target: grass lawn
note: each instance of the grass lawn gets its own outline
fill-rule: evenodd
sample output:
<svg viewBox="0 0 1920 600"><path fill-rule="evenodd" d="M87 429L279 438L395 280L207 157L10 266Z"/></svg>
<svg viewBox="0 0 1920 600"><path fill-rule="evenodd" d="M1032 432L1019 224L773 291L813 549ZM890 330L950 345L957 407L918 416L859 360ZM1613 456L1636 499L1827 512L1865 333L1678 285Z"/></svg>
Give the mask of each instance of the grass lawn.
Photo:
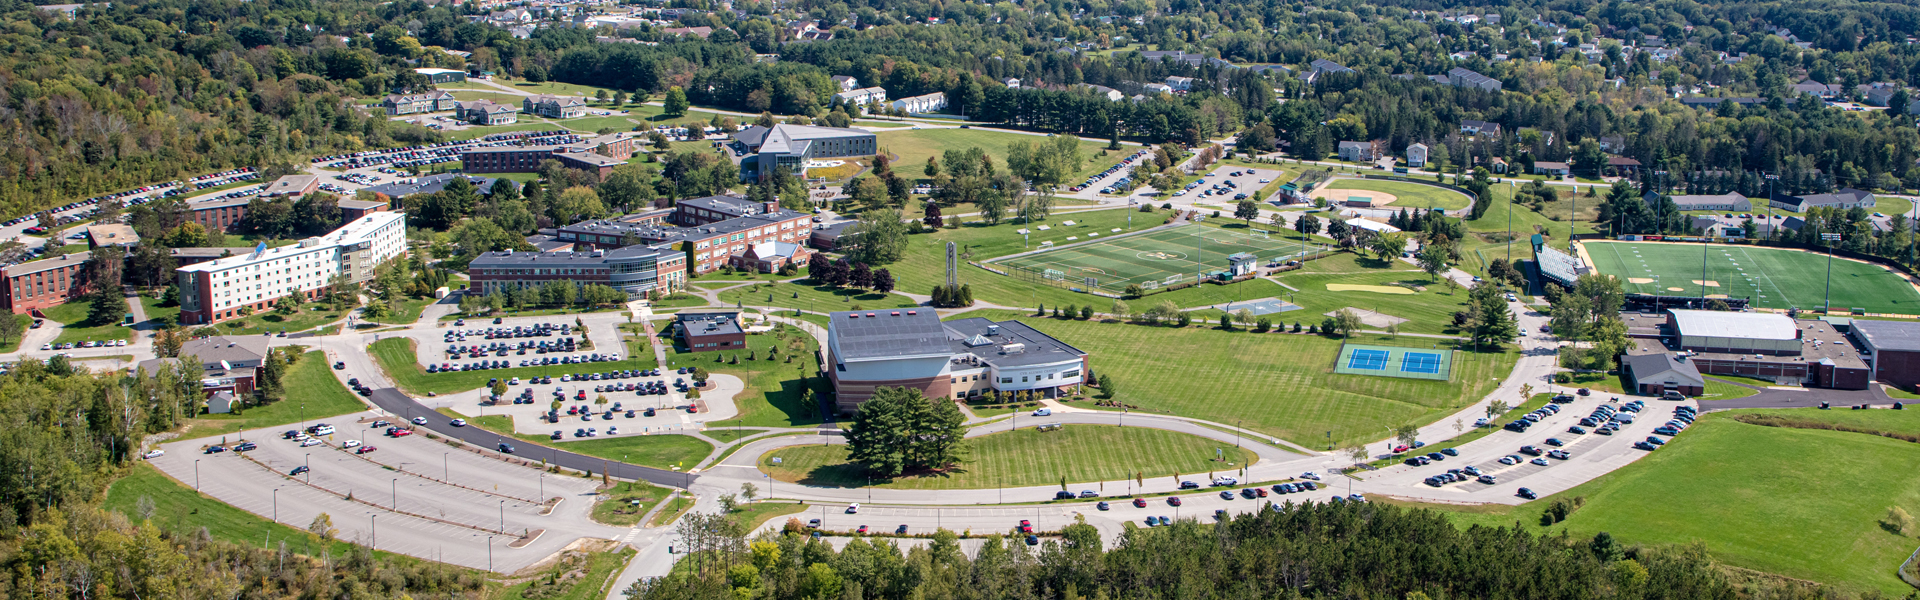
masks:
<svg viewBox="0 0 1920 600"><path fill-rule="evenodd" d="M685 367L701 367L712 373L730 374L742 379L746 388L735 400L741 415L725 423L753 427L793 427L817 424L822 420L815 406L804 406L801 400L805 388L811 385L817 397L826 397L831 387L824 377L809 376L818 371L813 358L818 349L817 341L796 327L777 323L773 332L749 334L746 342L758 360L749 360L743 352L706 352L694 353L663 339L668 348L666 369ZM800 340L806 349L790 362L785 357L774 361L766 360L768 346L780 347L782 355L797 356L787 350L788 340ZM737 357L738 365L724 362Z"/></svg>
<svg viewBox="0 0 1920 600"><path fill-rule="evenodd" d="M460 102L472 102L482 100L488 100L498 104L517 108L522 106L525 97L498 91L494 91L490 88L479 88L486 91L456 89L448 91ZM524 120L531 120L536 117L522 116Z"/></svg>
<svg viewBox="0 0 1920 600"><path fill-rule="evenodd" d="M579 555L565 554L542 574L550 573L563 576L551 577L536 575L526 582L507 588L503 600L597 600L606 596L608 590L604 589L639 551L622 544L617 551L596 552ZM576 572L578 576L565 576Z"/></svg>
<svg viewBox="0 0 1920 600"><path fill-rule="evenodd" d="M599 493L601 497L592 512L592 518L596 521L605 524L624 527L630 527L638 523L643 516L671 493L670 489L652 485L644 481L625 481Z"/></svg>
<svg viewBox="0 0 1920 600"><path fill-rule="evenodd" d="M1728 411L1729 416L1750 413L1809 420L1875 430L1912 435L1920 435L1920 411L1911 409L1897 411L1885 410L1849 410L1842 408L1823 410L1815 408L1799 409L1752 409Z"/></svg>
<svg viewBox="0 0 1920 600"><path fill-rule="evenodd" d="M722 421L708 424L709 428L701 432L706 437L723 442L729 442L742 438L763 433L765 429L749 428L736 428L732 426L733 421Z"/></svg>
<svg viewBox="0 0 1920 600"><path fill-rule="evenodd" d="M1245 227L1230 229L1197 225L1186 225L1133 236L1099 240L1093 243L1035 253L996 263L1020 271L1015 278L1042 277L1043 271L1055 271L1060 279L1080 287L1088 279L1094 279L1100 289L1117 293L1135 284L1151 289L1166 285L1170 277L1175 283L1195 281L1199 270L1211 273L1225 270L1228 266L1227 256L1240 253L1254 254L1262 264L1275 259L1296 257L1311 250L1311 246L1300 241L1249 232ZM1045 232L1056 238L1079 237L1085 241L1088 232L1108 234L1092 227L1069 227L1063 233Z"/></svg>
<svg viewBox="0 0 1920 600"><path fill-rule="evenodd" d="M807 505L795 502L756 502L742 504L733 512L726 515L731 519L742 525L742 529L746 531L752 531L768 521L780 517L799 513L807 509Z"/></svg>
<svg viewBox="0 0 1920 600"><path fill-rule="evenodd" d="M449 140L469 140L499 133L527 131L547 131L557 129L553 124L539 122L526 122L506 125L490 126L470 126L463 129L446 131L442 134ZM496 177L504 175L522 184L526 181L513 176L518 174L489 174ZM451 163L444 163L438 166L445 168L456 168L461 164L457 162ZM530 180L532 174L525 174Z"/></svg>
<svg viewBox="0 0 1920 600"><path fill-rule="evenodd" d="M856 288L834 288L822 285L811 285L808 279L792 283L776 283L768 282L721 292L718 296L721 301L729 305L790 307L823 312L846 310L914 307L918 304L908 297L894 294L884 294Z"/></svg>
<svg viewBox="0 0 1920 600"><path fill-rule="evenodd" d="M90 322L88 316L90 304L87 298L78 298L64 304L41 310L50 319L63 325L63 331L51 343L57 344L71 342L132 339L132 330L118 323L97 324Z"/></svg>
<svg viewBox="0 0 1920 600"><path fill-rule="evenodd" d="M1374 191L1393 194L1396 198L1388 207L1427 208L1437 208L1449 210L1465 209L1471 204L1466 196L1448 189L1423 184L1400 181L1364 179L1341 179L1331 183L1325 188L1331 190L1359 190Z"/></svg>
<svg viewBox="0 0 1920 600"><path fill-rule="evenodd" d="M1468 232L1481 235L1468 237L1461 245L1461 252L1466 258L1465 264L1457 265L1464 270L1484 275L1489 260L1506 257L1507 244L1482 237L1497 234L1504 235L1510 226L1517 242L1512 250L1515 259L1530 258L1532 250L1526 246L1530 234L1539 233L1547 235L1551 244L1565 251L1571 233L1596 233L1593 223L1569 223L1563 219L1557 221L1523 206L1516 206L1511 203L1512 191L1509 186L1494 184L1485 198L1480 199L1489 205L1480 219L1467 222Z"/></svg>
<svg viewBox="0 0 1920 600"><path fill-rule="evenodd" d="M1333 374L1334 360L1343 341L1322 336L1221 331L1211 328L1178 328L1031 318L1021 315L1017 318L1090 354L1094 372L1111 374L1120 388L1118 400L1147 411L1195 417L1241 426L1312 447L1372 440L1385 427L1409 423L1424 424L1482 398L1510 373L1518 354L1509 349L1477 353L1470 347L1454 348L1453 382ZM1436 340L1357 335L1352 342L1393 346L1431 346ZM975 313L966 315L1001 319L1016 315Z"/></svg>
<svg viewBox="0 0 1920 600"><path fill-rule="evenodd" d="M1915 218L1915 206L1913 201L1905 198L1890 196L1875 196L1875 207L1867 212L1872 213L1876 212L1887 215L1893 215L1897 214L1907 216L1910 221Z"/></svg>
<svg viewBox="0 0 1920 600"><path fill-rule="evenodd" d="M947 150L966 150L972 147L978 147L995 160L999 168L1004 168L1007 147L1011 143L1047 142L1046 137L999 131L943 128L939 129L905 129L876 132L879 147L897 157L891 166L910 179L923 178L921 171L929 157L940 156ZM1104 141L1083 139L1081 145L1083 161L1079 169L1067 177L1065 185L1076 185L1089 176L1105 169L1122 157L1110 152L1108 157L1100 157L1099 153L1104 147Z"/></svg>
<svg viewBox="0 0 1920 600"><path fill-rule="evenodd" d="M1911 391L1898 388L1887 384L1883 389L1888 396L1897 400L1915 400L1920 399L1920 394L1916 394Z"/></svg>
<svg viewBox="0 0 1920 600"><path fill-rule="evenodd" d="M1853 593L1872 590L1898 597L1913 590L1894 575L1897 567L1915 548L1915 539L1890 533L1878 524L1891 505L1920 510L1920 480L1906 475L1920 458L1920 445L1866 434L1767 427L1738 423L1726 413L1712 413L1652 455L1553 498L1585 497L1586 504L1560 524L1541 529L1538 518L1551 499L1544 499L1509 509L1431 507L1448 512L1459 524L1512 525L1553 533L1565 530L1578 540L1605 530L1625 544L1685 544L1700 540L1715 558L1731 565L1834 585ZM1862 418L1909 418L1893 411L1819 411L1812 409L1788 411L1796 416ZM1810 485L1809 476L1817 473L1819 485Z"/></svg>
<svg viewBox="0 0 1920 600"><path fill-rule="evenodd" d="M548 94L581 96L591 101L598 91L604 90L610 95L618 90L600 87L551 81L547 82L535 83L522 80L509 80L505 78L496 78L496 83L534 94Z"/></svg>
<svg viewBox="0 0 1920 600"><path fill-rule="evenodd" d="M391 314L382 318L369 320L377 323L400 324L410 324L419 320L422 310L427 306L437 303L440 300L430 297L417 299L411 298L404 299L396 305L396 310Z"/></svg>
<svg viewBox="0 0 1920 600"><path fill-rule="evenodd" d="M495 316L508 317L515 317L576 315L597 312L608 312L625 311L625 305L595 308L588 310L583 310L577 307L544 308L515 311L508 309L496 315L470 316L458 313L440 316L440 321L452 321L460 319L489 319Z"/></svg>
<svg viewBox="0 0 1920 600"><path fill-rule="evenodd" d="M1752 299L1756 306L1779 309L1820 307L1826 302L1828 258L1819 254L1795 250L1738 246L1660 243L1591 242L1584 244L1598 271L1624 279L1623 286L1628 293L1700 294L1703 259L1708 282L1705 293ZM1846 260L1833 260L1832 265L1832 305L1841 311L1856 307L1871 313L1920 314L1920 291L1885 267Z"/></svg>
<svg viewBox="0 0 1920 600"><path fill-rule="evenodd" d="M651 303L652 308L681 308L706 306L709 302L703 297L682 292L670 295L660 300Z"/></svg>
<svg viewBox="0 0 1920 600"><path fill-rule="evenodd" d="M626 360L584 365L560 365L472 371L435 373L430 374L418 363L413 340L409 338L394 337L377 341L370 346L371 353L385 373L392 378L401 390L412 395L423 396L428 393L445 394L477 389L486 385L489 379L496 378L528 377L566 372L600 372L624 369L649 369L658 365L652 351L643 345L629 346ZM520 357L510 355L516 364Z"/></svg>
<svg viewBox="0 0 1920 600"><path fill-rule="evenodd" d="M212 538L248 546L264 543L272 548L284 541L290 551L309 556L319 556L323 550L336 557L345 556L354 551L354 546L345 542L320 542L302 528L276 523L196 492L188 485L175 481L148 464L142 462L134 465L125 476L114 482L107 490L103 509L120 513L136 523L148 517L140 511L141 498L147 498L154 507L149 519L157 527L187 536L203 527ZM396 556L383 552L375 551L382 556Z"/></svg>
<svg viewBox="0 0 1920 600"><path fill-rule="evenodd" d="M149 294L141 294L140 301L144 312L148 320L160 323L177 323L180 307L177 303L166 306L162 306L161 300Z"/></svg>
<svg viewBox="0 0 1920 600"><path fill-rule="evenodd" d="M285 374L282 381L284 389L294 391L278 402L258 407L248 407L239 414L205 414L190 420L186 437L210 436L235 432L245 429L261 429L318 418L351 413L366 410L367 406L335 378L323 352L306 352Z"/></svg>
<svg viewBox="0 0 1920 600"><path fill-rule="evenodd" d="M873 478L874 487L900 489L971 489L1059 484L1063 476L1074 493L1080 491L1075 483L1127 479L1137 472L1148 478L1175 476L1198 480L1201 473L1235 473L1256 457L1253 453L1201 437L1155 429L1072 424L1051 432L1028 428L969 439L967 460L957 469L940 473L910 474L889 480ZM870 477L863 465L847 463L845 445L819 445L781 448L769 452L758 460L762 469L782 481L829 487L865 487ZM1225 447L1227 462L1215 461L1216 449ZM1106 496L1122 494L1125 488L1105 491ZM782 458L782 465L772 465L771 458ZM1045 460L1049 457L1073 457L1069 460Z"/></svg>
<svg viewBox="0 0 1920 600"><path fill-rule="evenodd" d="M346 312L331 310L331 304L306 304L301 307L300 311L290 315L286 315L271 311L259 312L247 317L238 318L205 327L216 330L219 335L255 334L288 332L293 333L313 329L345 318Z"/></svg>
<svg viewBox="0 0 1920 600"><path fill-rule="evenodd" d="M25 335L29 331L33 318L29 315L21 314L11 316L19 323L21 334L15 336L0 343L0 353L9 353L17 351Z"/></svg>
<svg viewBox="0 0 1920 600"><path fill-rule="evenodd" d="M1346 308L1376 311L1385 315L1409 319L1398 325L1401 332L1457 334L1452 324L1452 313L1464 309L1469 293L1464 286L1451 291L1443 284L1435 284L1425 273L1381 269L1370 272L1339 274L1285 274L1278 280L1300 291L1281 295L1305 310L1266 315L1277 322L1317 324L1325 318L1324 314ZM1369 285L1403 289L1417 288L1414 294L1394 294L1366 291L1335 291L1328 289L1332 284ZM1308 263L1309 268L1336 258ZM1208 311L1210 319L1218 316L1216 311ZM1370 326L1366 329L1384 329Z"/></svg>
<svg viewBox="0 0 1920 600"><path fill-rule="evenodd" d="M692 509L695 503L694 499L685 496L675 495L668 502L667 506L654 515L648 526L653 527L663 526L672 523Z"/></svg>
<svg viewBox="0 0 1920 600"><path fill-rule="evenodd" d="M694 466L712 452L714 446L698 438L687 435L665 434L604 438L559 443L550 445L569 451L604 458L615 461L663 469L677 466L684 470Z"/></svg>

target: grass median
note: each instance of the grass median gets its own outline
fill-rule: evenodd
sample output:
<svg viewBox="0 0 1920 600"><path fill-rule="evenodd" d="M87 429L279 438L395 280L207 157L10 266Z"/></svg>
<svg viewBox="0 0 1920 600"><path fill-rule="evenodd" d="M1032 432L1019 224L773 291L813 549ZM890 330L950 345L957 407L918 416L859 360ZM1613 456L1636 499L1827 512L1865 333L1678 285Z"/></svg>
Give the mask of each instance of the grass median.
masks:
<svg viewBox="0 0 1920 600"><path fill-rule="evenodd" d="M205 414L192 419L183 437L197 437L226 434L248 429L260 429L367 410L367 406L340 382L331 372L323 351L305 352L284 374L282 380L284 389L289 390L286 398L263 406L244 407L238 414Z"/></svg>

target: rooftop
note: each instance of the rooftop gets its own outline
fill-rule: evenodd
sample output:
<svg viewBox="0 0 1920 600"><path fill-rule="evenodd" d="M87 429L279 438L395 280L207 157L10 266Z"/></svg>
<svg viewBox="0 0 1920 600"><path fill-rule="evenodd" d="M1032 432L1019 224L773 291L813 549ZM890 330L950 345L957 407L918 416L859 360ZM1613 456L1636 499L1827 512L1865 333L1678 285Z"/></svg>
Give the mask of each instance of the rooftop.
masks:
<svg viewBox="0 0 1920 600"><path fill-rule="evenodd" d="M1680 334L1688 336L1703 336L1742 339L1781 340L1792 340L1798 337L1794 319L1785 315L1773 313L1752 313L1720 311L1669 309Z"/></svg>
<svg viewBox="0 0 1920 600"><path fill-rule="evenodd" d="M938 356L949 356L953 353L946 331L933 309L892 309L870 311L834 312L829 314L829 326L834 343L834 352L840 360L862 360Z"/></svg>
<svg viewBox="0 0 1920 600"><path fill-rule="evenodd" d="M2 271L6 277L14 277L84 263L91 258L91 252L76 252L56 257L7 266Z"/></svg>
<svg viewBox="0 0 1920 600"><path fill-rule="evenodd" d="M707 336L739 334L743 333L738 321L738 312L732 311L719 312L681 312L676 315L676 320L689 336Z"/></svg>
<svg viewBox="0 0 1920 600"><path fill-rule="evenodd" d="M1086 353L1021 322L1012 320L997 322L982 317L973 317L945 322L945 327L950 345L955 353L970 353L990 364L1001 367L1046 364L1084 357Z"/></svg>
<svg viewBox="0 0 1920 600"><path fill-rule="evenodd" d="M367 191L383 194L392 198L399 198L415 194L435 193L443 190L456 174L449 173L409 178L368 188ZM480 194L490 194L495 178L468 176L469 180ZM340 202L344 206L347 201L343 200Z"/></svg>
<svg viewBox="0 0 1920 600"><path fill-rule="evenodd" d="M376 212L346 223L339 228L322 236L304 239L296 244L264 249L258 246L254 251L186 266L179 267L178 271L219 271L251 264L258 261L278 259L301 253L326 250L340 246L370 241L374 232L397 221L404 223L405 213L395 212Z"/></svg>
<svg viewBox="0 0 1920 600"><path fill-rule="evenodd" d="M1622 358L1623 367L1631 370L1638 379L1649 379L1670 371L1675 374L1674 382L1680 384L1691 384L1704 387L1705 380L1693 365L1678 360L1673 354L1663 350L1639 354L1630 354Z"/></svg>
<svg viewBox="0 0 1920 600"><path fill-rule="evenodd" d="M319 177L315 175L288 175L279 178L272 182L263 190L262 194L267 196L304 193L305 189L318 183Z"/></svg>
<svg viewBox="0 0 1920 600"><path fill-rule="evenodd" d="M92 244L96 246L117 245L136 245L140 240L139 236L130 225L118 223L95 225L87 227L86 232L90 239Z"/></svg>
<svg viewBox="0 0 1920 600"><path fill-rule="evenodd" d="M612 250L545 252L527 252L509 251L488 252L474 258L468 268L508 268L530 266L587 266L603 264L610 259L637 257L666 252L680 252L665 248L642 245L635 245Z"/></svg>
<svg viewBox="0 0 1920 600"><path fill-rule="evenodd" d="M1869 320L1855 319L1852 324L1852 329L1878 351L1897 351L1920 352L1920 323L1912 322Z"/></svg>

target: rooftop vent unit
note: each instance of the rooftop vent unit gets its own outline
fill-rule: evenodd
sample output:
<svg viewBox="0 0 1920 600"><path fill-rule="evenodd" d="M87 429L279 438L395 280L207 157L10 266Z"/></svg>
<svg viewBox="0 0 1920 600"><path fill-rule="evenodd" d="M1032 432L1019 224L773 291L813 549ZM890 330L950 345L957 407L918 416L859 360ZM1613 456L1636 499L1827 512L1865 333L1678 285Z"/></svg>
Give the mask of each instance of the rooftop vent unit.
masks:
<svg viewBox="0 0 1920 600"><path fill-rule="evenodd" d="M1011 343L1004 345L1001 349L1003 354L1014 354L1023 352L1025 348L1023 343Z"/></svg>
<svg viewBox="0 0 1920 600"><path fill-rule="evenodd" d="M987 330L987 336L996 336L1000 334L1000 325L988 325Z"/></svg>

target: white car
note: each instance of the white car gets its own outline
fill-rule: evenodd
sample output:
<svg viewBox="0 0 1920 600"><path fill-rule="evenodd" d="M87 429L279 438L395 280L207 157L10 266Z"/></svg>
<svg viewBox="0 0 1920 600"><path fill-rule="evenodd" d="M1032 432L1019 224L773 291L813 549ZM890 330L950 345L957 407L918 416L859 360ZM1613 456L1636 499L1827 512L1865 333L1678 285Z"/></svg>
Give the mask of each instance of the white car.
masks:
<svg viewBox="0 0 1920 600"><path fill-rule="evenodd" d="M1051 414L1050 408L1042 408L1037 410L1033 411L1032 416L1041 417L1050 416Z"/></svg>
<svg viewBox="0 0 1920 600"><path fill-rule="evenodd" d="M321 444L321 440L310 438L300 443L300 447L308 447L317 445Z"/></svg>
<svg viewBox="0 0 1920 600"><path fill-rule="evenodd" d="M152 459L164 456L164 450L156 449L141 455L146 459Z"/></svg>
<svg viewBox="0 0 1920 600"><path fill-rule="evenodd" d="M857 514L859 511L859 503L851 503L844 512L847 514Z"/></svg>
<svg viewBox="0 0 1920 600"><path fill-rule="evenodd" d="M361 442L357 440L348 440L342 443L342 448L354 448L360 446Z"/></svg>
<svg viewBox="0 0 1920 600"><path fill-rule="evenodd" d="M1266 183L1270 183L1272 179L1268 178L1261 178L1260 180L1259 178L1259 183L1265 184Z"/></svg>
<svg viewBox="0 0 1920 600"><path fill-rule="evenodd" d="M424 417L416 417L410 421L416 425L423 425L427 424L427 419Z"/></svg>
<svg viewBox="0 0 1920 600"><path fill-rule="evenodd" d="M455 427L463 427L467 424L465 420L456 418L449 423Z"/></svg>

